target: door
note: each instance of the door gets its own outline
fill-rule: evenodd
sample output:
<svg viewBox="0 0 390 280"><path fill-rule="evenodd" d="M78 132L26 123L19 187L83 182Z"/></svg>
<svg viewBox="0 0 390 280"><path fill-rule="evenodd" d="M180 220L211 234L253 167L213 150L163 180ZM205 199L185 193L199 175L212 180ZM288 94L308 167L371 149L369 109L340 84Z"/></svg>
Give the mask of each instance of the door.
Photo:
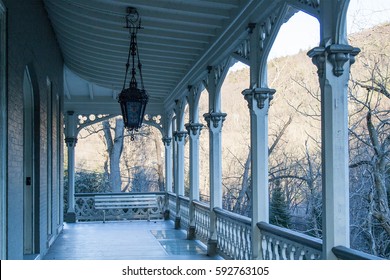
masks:
<svg viewBox="0 0 390 280"><path fill-rule="evenodd" d="M30 75L28 70L26 67L24 74L23 84L24 102L24 118L23 122L24 126L24 147L23 160L24 164L23 171L24 175L23 206L24 248L24 254L34 254L35 250L34 245L34 220L35 212L34 197L35 193L34 184L34 121L34 97L33 88Z"/></svg>

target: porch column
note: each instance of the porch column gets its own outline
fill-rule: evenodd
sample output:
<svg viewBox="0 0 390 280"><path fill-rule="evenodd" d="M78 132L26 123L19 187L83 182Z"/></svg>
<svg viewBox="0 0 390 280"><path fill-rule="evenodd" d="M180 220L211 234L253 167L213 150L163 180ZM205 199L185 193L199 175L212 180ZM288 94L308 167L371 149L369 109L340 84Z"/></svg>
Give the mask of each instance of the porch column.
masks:
<svg viewBox="0 0 390 280"><path fill-rule="evenodd" d="M269 223L269 198L268 175L268 112L269 104L276 90L267 88L255 88L253 89L248 89L243 91L244 96L247 101L250 112L251 144L251 175L252 197L252 258L255 259L262 258L260 249L261 243L261 236L258 232L256 224L261 221Z"/></svg>
<svg viewBox="0 0 390 280"><path fill-rule="evenodd" d="M172 157L172 148L171 141L172 143L172 138L166 136L162 138L163 144L164 142L165 154L165 194L166 192L165 200L165 205L164 218L165 220L169 220L169 203L168 192L172 192L172 178L173 174Z"/></svg>
<svg viewBox="0 0 390 280"><path fill-rule="evenodd" d="M165 150L165 186L166 192L172 192L172 167L172 144L171 146L172 138L170 137L164 137L162 140L164 144Z"/></svg>
<svg viewBox="0 0 390 280"><path fill-rule="evenodd" d="M65 222L72 223L76 222L75 205L75 196L74 198L75 192L75 148L77 141L77 115L72 111L68 111L66 117L65 138L65 142L67 146L68 151L68 207L67 212L64 218Z"/></svg>
<svg viewBox="0 0 390 280"><path fill-rule="evenodd" d="M210 176L210 236L208 242L208 246L207 253L211 256L216 254L217 250L217 231L216 216L213 210L216 206L222 208L222 138L222 129L223 123L227 115L226 113L208 113L204 115L204 116L209 128L209 134L210 152L209 156Z"/></svg>
<svg viewBox="0 0 390 280"><path fill-rule="evenodd" d="M190 191L189 196L190 200L189 209L189 219L190 219L188 232L187 239L195 239L195 208L193 202L195 200L199 200L199 138L202 127L203 129L203 124L197 123L189 123L185 125L188 132L190 145L189 166L189 171Z"/></svg>
<svg viewBox="0 0 390 280"><path fill-rule="evenodd" d="M184 98L175 101L175 121L173 126L174 130L173 136L175 140L175 147L176 151L175 160L175 182L176 204L176 208L175 229L179 229L181 227L180 222L181 218L180 207L180 201L179 196L183 196L185 194L184 177L185 172L184 159L184 152L185 140L187 133L184 129L184 114L186 103L186 98Z"/></svg>
<svg viewBox="0 0 390 280"><path fill-rule="evenodd" d="M247 102L250 113L251 153L251 162L252 212L251 221L252 219L252 259L262 259L261 243L262 237L256 225L260 221L269 223L269 202L268 169L268 112L269 106L275 92L275 90L267 87L267 57L266 53L261 53L262 48L260 44L262 44L259 30L259 26L251 23L248 27L250 39L250 51L249 55L250 73L250 84L249 89L244 90L242 93Z"/></svg>
<svg viewBox="0 0 390 280"><path fill-rule="evenodd" d="M209 238L207 246L207 254L210 256L217 254L217 230L216 215L213 209L216 207L222 208L222 127L227 114L221 112L221 87L231 65L231 60L227 59L225 62L217 67L213 66L208 66L208 74L207 79L204 83L209 95L209 112L203 115L209 129L209 170L210 198L210 221Z"/></svg>
<svg viewBox="0 0 390 280"><path fill-rule="evenodd" d="M183 196L184 194L184 176L185 172L184 163L184 148L185 140L187 132L185 131L176 131L174 134L175 139L177 147L177 157L176 159L177 163L176 167L177 169L175 189L177 202L176 200L176 212L175 225L175 229L179 229L180 227L180 221L181 217L180 210L180 201L179 196Z"/></svg>
<svg viewBox="0 0 390 280"><path fill-rule="evenodd" d="M331 250L339 245L350 247L349 196L349 173L348 134L348 85L350 65L354 62L354 57L361 51L347 44L345 17L349 1L342 1L332 0L321 4L321 46L313 49L307 53L318 68L321 93L321 110L322 156L322 174L323 228L323 259L337 259Z"/></svg>
<svg viewBox="0 0 390 280"><path fill-rule="evenodd" d="M195 239L196 228L195 221L195 208L193 202L195 200L199 200L199 139L203 124L199 123L199 99L203 88L199 86L189 86L188 89L189 90L187 99L189 107L189 122L185 126L189 136L189 181L189 185L190 189L189 196L190 200L189 207L189 227L187 233L187 239Z"/></svg>

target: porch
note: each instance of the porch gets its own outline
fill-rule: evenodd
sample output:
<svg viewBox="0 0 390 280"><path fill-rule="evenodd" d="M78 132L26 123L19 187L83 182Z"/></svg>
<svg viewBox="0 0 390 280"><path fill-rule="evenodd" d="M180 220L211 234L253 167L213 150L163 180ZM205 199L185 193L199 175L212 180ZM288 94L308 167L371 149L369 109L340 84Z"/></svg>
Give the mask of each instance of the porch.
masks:
<svg viewBox="0 0 390 280"><path fill-rule="evenodd" d="M165 201L162 210L165 214L166 219L144 220L134 220L127 211L122 210L111 216L111 220L103 224L101 210L94 208L94 198L100 194L75 194L77 223L65 223L64 230L47 254L43 259L50 260L56 259L61 260L221 260L225 259L242 260L253 260L253 253L257 251L258 259L267 260L316 260L323 259L322 252L323 248L322 240L314 237L264 222L253 223L250 218L216 207L210 210L210 204L196 200L192 200L184 196L178 196L173 192L163 193L153 193ZM342 246L335 246L332 251L338 259L351 260L380 260L380 258ZM210 224L215 224L215 232L210 231Z"/></svg>

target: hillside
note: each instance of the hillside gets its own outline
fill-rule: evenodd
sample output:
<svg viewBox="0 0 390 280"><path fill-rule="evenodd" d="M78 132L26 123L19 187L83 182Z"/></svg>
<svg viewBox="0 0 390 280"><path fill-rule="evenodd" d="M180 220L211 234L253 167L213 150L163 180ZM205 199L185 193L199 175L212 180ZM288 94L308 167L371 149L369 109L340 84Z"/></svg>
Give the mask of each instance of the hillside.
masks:
<svg viewBox="0 0 390 280"><path fill-rule="evenodd" d="M294 55L274 59L269 62L269 87L277 90L269 111L269 143L272 144L276 134L291 116L292 121L286 130L281 141L276 148L275 153L295 153L303 156L305 149L305 141L309 139L319 139L320 135L319 124L319 118L315 116L319 109L319 104L310 95L310 91L314 95L319 94L318 82L316 68L306 54L307 50ZM231 73L227 76L222 88L222 111L227 113L228 115L223 127L223 174L225 186L230 185L239 186L245 162L247 158L249 149L249 110L241 92L249 86L249 69L245 68ZM365 64L371 55L390 54L390 24L384 24L350 36L350 45L360 47L362 51L353 67L351 75L356 78L366 73ZM82 132L76 147L76 169L82 169L103 172L104 164L106 157L105 147L102 135L93 135L83 139L87 133ZM207 194L208 182L208 136L207 129L203 129L201 136L201 188L203 193ZM207 92L203 92L200 104L200 116L207 112ZM132 142L125 140L125 146L130 146L138 145L138 141ZM153 168L155 161L151 158L144 163ZM187 148L186 168L188 172L188 146ZM313 116L303 116L302 112ZM146 150L136 148L133 150ZM206 123L201 117L201 122Z"/></svg>

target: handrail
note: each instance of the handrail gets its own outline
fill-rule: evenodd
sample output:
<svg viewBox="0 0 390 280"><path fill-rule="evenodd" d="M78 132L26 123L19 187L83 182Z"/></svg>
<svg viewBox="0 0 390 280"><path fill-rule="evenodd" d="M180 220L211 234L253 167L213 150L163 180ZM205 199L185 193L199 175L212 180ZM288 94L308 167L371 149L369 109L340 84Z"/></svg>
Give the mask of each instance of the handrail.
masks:
<svg viewBox="0 0 390 280"><path fill-rule="evenodd" d="M199 208L203 208L203 210L209 210L210 206L208 203L202 202L197 200L193 200L193 204L199 207Z"/></svg>
<svg viewBox="0 0 390 280"><path fill-rule="evenodd" d="M385 259L369 254L350 248L348 248L344 246L337 246L333 248L332 247L332 252L335 254L338 259L345 260L385 260Z"/></svg>
<svg viewBox="0 0 390 280"><path fill-rule="evenodd" d="M280 227L263 222L258 222L257 226L261 231L265 231L289 240L300 244L307 247L320 251L322 250L322 241L321 239L309 236L292 230Z"/></svg>
<svg viewBox="0 0 390 280"><path fill-rule="evenodd" d="M251 226L251 219L245 216L239 215L241 214L234 213L218 207L216 207L212 210L218 214L222 216L226 219L229 219L233 221L238 222Z"/></svg>
<svg viewBox="0 0 390 280"><path fill-rule="evenodd" d="M83 197L94 196L113 195L145 195L149 194L160 195L165 195L165 192L101 192L97 193L77 193L76 192L75 197Z"/></svg>
<svg viewBox="0 0 390 280"><path fill-rule="evenodd" d="M179 194L179 199L189 203L190 201L191 200L187 197L180 195Z"/></svg>
<svg viewBox="0 0 390 280"><path fill-rule="evenodd" d="M176 193L172 192L167 192L168 197L169 196L176 197Z"/></svg>

